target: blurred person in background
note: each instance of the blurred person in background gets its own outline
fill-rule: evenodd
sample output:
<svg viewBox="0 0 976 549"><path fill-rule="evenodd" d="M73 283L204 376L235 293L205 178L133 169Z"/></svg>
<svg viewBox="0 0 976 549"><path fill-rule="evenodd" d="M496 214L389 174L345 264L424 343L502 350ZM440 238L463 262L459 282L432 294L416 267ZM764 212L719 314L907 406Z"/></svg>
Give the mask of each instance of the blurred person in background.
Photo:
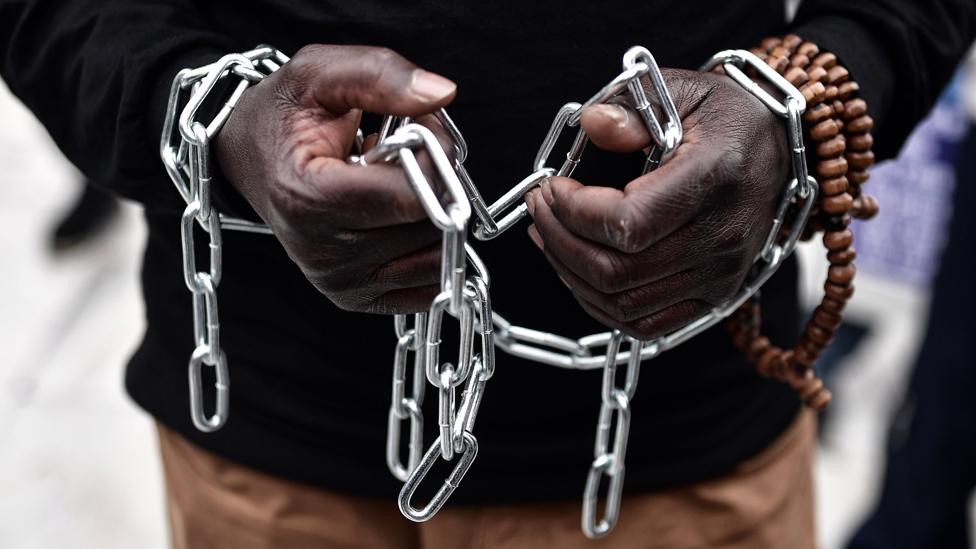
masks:
<svg viewBox="0 0 976 549"><path fill-rule="evenodd" d="M108 227L119 211L119 206L116 198L89 181L82 180L79 194L62 216L52 227L48 239L50 249L57 253L67 251L92 240Z"/></svg>
<svg viewBox="0 0 976 549"><path fill-rule="evenodd" d="M529 236L484 246L497 306L524 322L576 337L612 326L644 340L683 324L731 296L745 278L769 228L790 164L783 123L762 102L726 77L692 70L721 49L754 47L763 37L794 31L848 67L877 122L875 153L890 157L930 106L976 31L976 6L969 0L806 0L790 25L781 0L670 2L578 2L191 1L0 0L0 73L85 174L144 204L149 236L142 275L148 330L126 373L127 390L158 422L173 542L176 547L577 547L712 547L808 549L814 544L811 463L815 419L788 385L760 377L719 326L655 360L632 420L624 507L618 529L601 543L588 542L579 531L579 477L592 463L594 415L589 405L600 373L566 372L507 356L479 416L480 456L450 503L434 520L417 526L403 519L389 499L400 490L384 464L389 382L389 318L375 314L426 310L436 292L440 238L398 168L346 165L360 110L422 118L449 104L473 151L468 165L487 196L498 196L525 175L519 167L544 131L563 98L587 97L604 84L621 53L636 43L647 45L662 65L686 125L686 144L623 205L638 214L633 230L613 235L605 228L625 225L605 200L583 200L595 188L557 177L526 197L534 223ZM160 166L158 148L168 92L179 69L207 64L260 42L295 54L291 62L246 92L214 142L214 159L223 173L214 193L220 210L267 221L276 236L226 235L220 292L221 336L233 371L232 419L216 434L197 432L187 415L186 359L193 350L191 304L182 273L179 216L186 206ZM762 290L764 318L774 341L790 344L798 332L797 266L791 259ZM583 125L595 144L616 152L636 152L648 144L635 111L604 104L584 114ZM635 166L616 155L591 154L578 175L602 185L631 180ZM626 268L579 260L594 248ZM622 288L588 282L609 274ZM639 247L640 235L660 235ZM424 415L437 417L430 398ZM681 260L692 267L670 272Z"/></svg>
<svg viewBox="0 0 976 549"><path fill-rule="evenodd" d="M875 508L851 540L846 549L967 549L971 547L969 503L976 484L976 342L971 316L976 309L976 263L972 256L976 233L976 217L968 210L976 207L976 55L974 51L966 68L968 75L960 93L971 118L970 129L958 152L953 211L947 242L938 273L934 281L926 334L913 369L905 397L892 423L888 442L887 461L880 498Z"/></svg>

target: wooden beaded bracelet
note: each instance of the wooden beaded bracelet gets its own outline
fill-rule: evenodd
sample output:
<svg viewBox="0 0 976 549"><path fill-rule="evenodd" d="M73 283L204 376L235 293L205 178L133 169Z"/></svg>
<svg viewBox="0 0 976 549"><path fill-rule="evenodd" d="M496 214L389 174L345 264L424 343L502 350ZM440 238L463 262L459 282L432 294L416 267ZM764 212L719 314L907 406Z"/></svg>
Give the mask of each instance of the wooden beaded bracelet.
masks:
<svg viewBox="0 0 976 549"><path fill-rule="evenodd" d="M807 406L819 411L829 404L832 396L813 371L813 364L832 341L842 321L843 310L854 292L853 280L855 276L853 234L849 226L852 218L869 219L878 212L878 203L874 198L862 192L861 187L869 178L868 170L874 162L872 130L874 124L865 101L857 96L859 87L833 53L821 51L817 45L792 34L781 38L771 37L763 40L760 46L750 50L800 90L808 104L803 118L808 138L815 146L807 148L820 190L818 202L804 230L803 239L808 240L821 231L829 267L822 300L814 310L795 346L787 350L777 347L761 333L761 314L758 296L747 302L727 321L734 343L756 367L760 375L788 382Z"/></svg>

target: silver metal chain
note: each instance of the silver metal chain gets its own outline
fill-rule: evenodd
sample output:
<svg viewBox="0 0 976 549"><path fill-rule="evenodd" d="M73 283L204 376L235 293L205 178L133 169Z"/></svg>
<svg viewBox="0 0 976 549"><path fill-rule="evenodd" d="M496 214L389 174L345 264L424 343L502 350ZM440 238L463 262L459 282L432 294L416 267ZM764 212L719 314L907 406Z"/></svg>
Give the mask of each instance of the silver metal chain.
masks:
<svg viewBox="0 0 976 549"><path fill-rule="evenodd" d="M178 73L171 87L160 148L160 153L167 171L186 203L181 222L181 234L184 280L192 295L195 350L191 354L188 369L191 417L195 426L203 432L215 431L225 424L229 411L229 375L226 355L221 347L217 290L222 274L222 233L223 229L253 232L271 232L262 226L240 219L228 217L216 212L211 197L210 141L227 120L244 91L288 61L288 57L271 47L261 46L246 53L226 55L215 63L198 69L184 69ZM213 119L206 123L198 119L199 110L220 80L232 74L240 80ZM203 366L215 367L215 412L208 417L205 411L201 374ZM202 271L197 269L194 225L199 225L209 236L209 268ZM184 97L189 97L184 107L178 111Z"/></svg>
<svg viewBox="0 0 976 549"><path fill-rule="evenodd" d="M462 133L444 109L436 116L453 141L453 164L430 130L408 118L384 117L375 147L348 160L357 164L399 163L432 222L442 231L440 292L425 313L394 316L396 339L386 454L388 468L404 484L397 503L405 517L418 522L430 519L446 502L475 459L479 445L473 431L488 380L494 375L496 347L510 355L566 369L604 369L594 455L584 489L582 530L593 539L611 532L620 511L631 410L641 363L692 338L725 319L761 287L792 252L817 196L817 182L808 175L800 120L806 104L799 91L748 51L721 51L701 68L708 71L721 64L726 73L787 121L794 177L782 198L772 227L747 283L734 297L683 327L651 341L641 341L613 330L575 339L512 324L491 309L489 271L465 238L469 229L478 240L495 239L528 214L523 195L553 175L570 176L579 163L589 139L580 127L558 170L550 166L550 158L563 130L579 127L583 108L621 99L638 111L653 142L643 170L646 174L671 158L682 139L681 121L656 61L645 47L633 47L623 57L623 71L584 103L568 102L560 108L536 154L531 173L489 206L464 166L469 150ZM288 61L286 55L264 45L243 54L228 55L212 65L179 72L172 86L161 148L163 163L187 204L182 220L185 280L193 296L195 348L189 366L191 414L196 427L207 432L219 429L228 417L228 381L226 357L220 347L216 289L221 275L221 229L271 234L268 227L217 213L210 198L209 141L221 128L245 89ZM240 79L216 117L206 125L196 120L197 111L219 80L231 77ZM431 500L418 509L411 500L438 459L457 462ZM423 440L425 380L437 390L439 436L424 452ZM445 313L459 322L461 335L456 362L441 362L441 330ZM204 414L200 375L201 365L216 367L217 410L211 418ZM210 234L210 270L197 271L193 235L194 221ZM415 156L421 149L431 158L436 176L448 190L448 203L441 203ZM742 71L748 65L786 97L777 101ZM600 488L605 476L609 481L603 513L598 517ZM795 223L785 238L780 232L788 214L793 211ZM409 422L405 464L403 456L403 422ZM623 385L618 384L618 367L626 364ZM460 400L455 392L464 384Z"/></svg>

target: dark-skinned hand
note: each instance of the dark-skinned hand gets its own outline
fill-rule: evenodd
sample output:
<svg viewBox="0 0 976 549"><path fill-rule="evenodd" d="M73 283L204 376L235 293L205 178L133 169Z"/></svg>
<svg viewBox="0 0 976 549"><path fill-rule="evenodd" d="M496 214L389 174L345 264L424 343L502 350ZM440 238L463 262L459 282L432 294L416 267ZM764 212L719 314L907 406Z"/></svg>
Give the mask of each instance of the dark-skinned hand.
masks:
<svg viewBox="0 0 976 549"><path fill-rule="evenodd" d="M668 70L663 72L682 120L684 140L670 160L657 170L632 180L621 190L555 176L525 197L534 221L528 232L583 308L600 322L643 340L654 338L680 327L734 295L741 286L765 240L788 176L789 156L784 125L765 105L729 78L712 73ZM582 116L582 126L595 145L612 152L633 152L647 147L651 142L638 114L628 107L612 104L590 107Z"/></svg>
<svg viewBox="0 0 976 549"><path fill-rule="evenodd" d="M444 139L446 135L431 114L453 101L456 91L455 83L419 68L390 50L370 47L313 45L303 48L283 67L246 92L215 141L216 155L224 174L269 225L289 255L315 287L343 310L385 313L424 311L438 291L441 235L431 222L399 166L380 164L365 166L347 164L363 111L413 117ZM417 154L422 166L430 160Z"/></svg>

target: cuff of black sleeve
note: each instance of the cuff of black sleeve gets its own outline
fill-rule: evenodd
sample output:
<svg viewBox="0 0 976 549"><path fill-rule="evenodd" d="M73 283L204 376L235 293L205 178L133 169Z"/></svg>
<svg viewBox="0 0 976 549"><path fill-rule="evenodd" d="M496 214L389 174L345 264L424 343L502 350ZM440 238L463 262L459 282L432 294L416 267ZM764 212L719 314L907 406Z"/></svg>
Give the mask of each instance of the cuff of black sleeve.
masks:
<svg viewBox="0 0 976 549"><path fill-rule="evenodd" d="M875 119L876 146L875 153L882 158L896 155L902 139L884 139L886 135L899 135L904 132L895 129L888 115L891 111L895 95L896 75L894 62L885 51L882 40L878 39L869 28L852 18L829 16L824 16L802 22L793 30L797 35L818 45L822 51L828 51L837 55L839 62L850 71L851 76L860 86L859 95L868 103L870 115Z"/></svg>

